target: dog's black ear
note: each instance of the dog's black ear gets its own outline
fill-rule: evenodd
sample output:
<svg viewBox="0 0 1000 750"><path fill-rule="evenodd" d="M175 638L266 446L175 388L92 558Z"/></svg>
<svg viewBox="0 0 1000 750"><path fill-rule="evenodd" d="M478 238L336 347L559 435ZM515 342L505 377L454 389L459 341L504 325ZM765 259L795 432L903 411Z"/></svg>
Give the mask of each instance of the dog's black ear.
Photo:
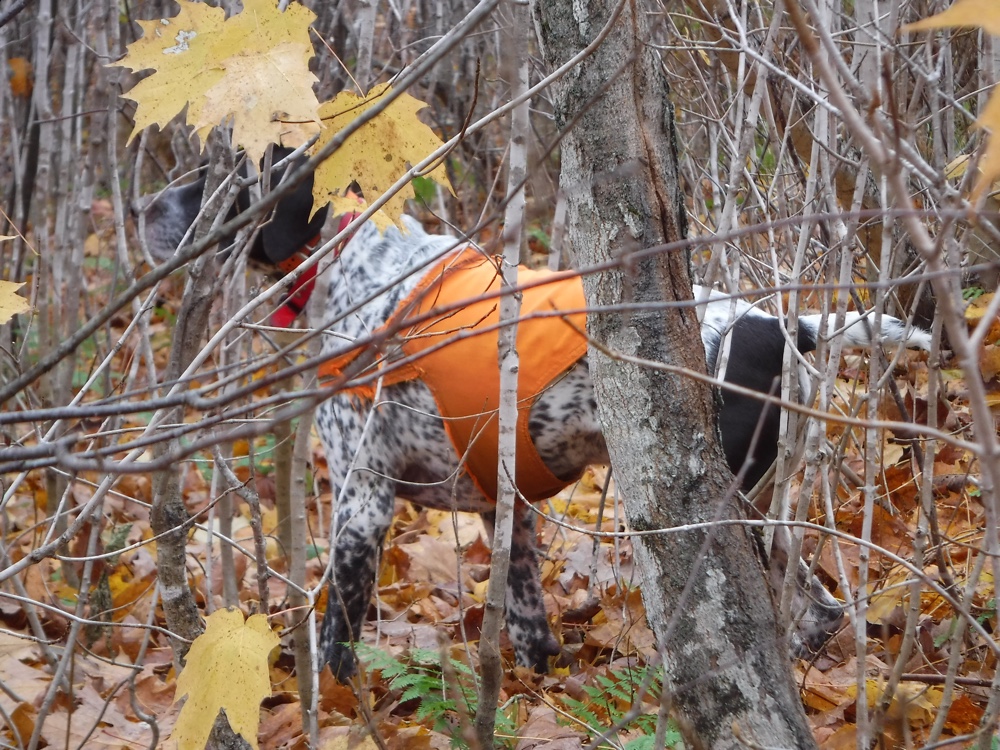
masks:
<svg viewBox="0 0 1000 750"><path fill-rule="evenodd" d="M298 185L294 191L279 202L268 221L263 226L251 251L252 258L275 266L291 257L319 236L328 214L328 206L320 209L310 221L309 217L312 207L313 199L312 194L313 178L311 175Z"/></svg>
<svg viewBox="0 0 1000 750"><path fill-rule="evenodd" d="M297 186L293 192L281 200L263 225L250 252L250 257L257 261L274 267L290 258L319 236L328 214L328 207L319 210L311 220L313 176L310 175ZM275 146L273 156L274 164L292 154L292 149ZM278 186L286 172L285 168L272 172L270 183L271 190ZM290 167L293 171L306 160L303 156L292 162ZM239 210L245 209L248 197L245 192L239 196L244 203Z"/></svg>

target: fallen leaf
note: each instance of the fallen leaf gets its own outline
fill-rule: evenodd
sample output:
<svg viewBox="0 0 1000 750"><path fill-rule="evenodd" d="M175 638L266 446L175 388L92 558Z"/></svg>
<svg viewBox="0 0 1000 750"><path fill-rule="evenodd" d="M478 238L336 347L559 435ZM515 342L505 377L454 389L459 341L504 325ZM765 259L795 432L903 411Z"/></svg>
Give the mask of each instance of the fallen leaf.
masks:
<svg viewBox="0 0 1000 750"><path fill-rule="evenodd" d="M181 750L203 748L220 709L225 709L229 723L234 732L241 734L256 750L261 701L272 694L268 673L268 657L272 649L279 645L279 638L271 631L266 616L254 615L245 621L241 611L230 609L217 611L208 617L206 631L194 641L187 657L187 664L177 678L177 699L187 696L171 738Z"/></svg>
<svg viewBox="0 0 1000 750"><path fill-rule="evenodd" d="M866 615L867 622L875 624L887 621L894 611L898 608L904 607L908 598L910 577L907 569L898 569L882 583L878 584L879 588L870 595Z"/></svg>
<svg viewBox="0 0 1000 750"><path fill-rule="evenodd" d="M295 703L285 703L266 713L259 730L260 739L266 747L288 747L295 738L302 735L302 717L300 704Z"/></svg>
<svg viewBox="0 0 1000 750"><path fill-rule="evenodd" d="M516 746L516 750L532 750L543 747L547 750L575 750L583 746L583 741L586 737L560 722L554 710L547 706L543 705L536 708L531 712L527 721L519 732L520 738Z"/></svg>
<svg viewBox="0 0 1000 750"><path fill-rule="evenodd" d="M20 702L13 711L9 713L11 729L16 729L17 735L20 739L20 746L26 746L34 731L37 712L31 704L24 702Z"/></svg>
<svg viewBox="0 0 1000 750"><path fill-rule="evenodd" d="M320 744L320 750L379 750L378 745L367 735L361 738L354 735L343 734Z"/></svg>
<svg viewBox="0 0 1000 750"><path fill-rule="evenodd" d="M987 382L994 379L1000 371L1000 345L992 344L980 348L979 368L984 381Z"/></svg>
<svg viewBox="0 0 1000 750"><path fill-rule="evenodd" d="M824 750L854 750L857 746L857 727L853 724L845 724L838 729L823 742L823 746Z"/></svg>
<svg viewBox="0 0 1000 750"><path fill-rule="evenodd" d="M977 705L966 695L962 694L957 697L950 706L945 724L945 728L957 734L965 734L974 732L978 728L984 712L983 708Z"/></svg>

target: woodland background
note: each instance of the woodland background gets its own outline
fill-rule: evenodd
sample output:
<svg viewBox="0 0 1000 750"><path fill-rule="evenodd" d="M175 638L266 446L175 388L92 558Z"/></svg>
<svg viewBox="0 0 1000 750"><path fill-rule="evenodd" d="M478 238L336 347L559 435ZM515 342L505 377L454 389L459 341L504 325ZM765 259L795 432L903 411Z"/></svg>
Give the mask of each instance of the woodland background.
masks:
<svg viewBox="0 0 1000 750"><path fill-rule="evenodd" d="M0 243L0 279L24 282L33 311L0 327L0 386L8 386L48 356L55 362L29 383L3 389L0 462L0 741L11 747L154 747L168 736L177 718L177 675L160 605L150 506L159 443L173 439L183 502L196 521L186 536L186 573L204 614L230 606L268 614L284 645L269 664L271 693L261 707L259 744L271 748L345 745L363 725L374 733L358 741L392 747L442 747L469 740L476 665L476 637L490 555L477 519L399 506L365 643L377 645L358 693L327 679L298 681L308 606L326 607L324 592L312 590L325 565L331 501L322 453L305 417L271 428L274 413L313 382L273 383L258 363L288 339L257 324L242 324L217 345L189 389L229 379L210 409L191 403L142 439L158 411L185 280L178 272L136 298L77 347L64 345L81 326L151 269L128 215L131 202L199 166L200 146L180 124L146 132L126 147L134 108L120 93L134 78L107 67L138 34L132 19L172 16L171 3L122 4L8 0L0 5L0 155L5 242ZM994 579L1000 575L993 473L999 466L993 413L1000 401L1000 323L996 323L996 200L967 201L984 132L974 127L1000 70L996 38L978 28L936 34L901 30L904 24L942 11L947 2L803 2L841 87L822 84L789 17L770 3L650 3L654 38L673 92L694 265L701 279L728 289L778 290L762 299L767 309L836 310L838 305L874 305L934 330L937 352L862 359L827 350L817 353L813 408L852 420L807 421L790 409L769 505L775 517L806 522L803 545L832 591L850 604L850 622L821 657L794 665L815 738L823 747L992 747L999 704ZM578 746L598 737L607 746L651 747L659 701L653 634L646 628L627 536L591 537L587 529L621 530L618 505L602 500L605 470L598 469L545 510L564 522L540 526L549 609L567 646L561 668L545 678L514 668L505 674L497 737L511 747ZM467 15L471 2L312 3L320 97L389 80ZM502 120L463 139L446 162L455 197L421 180L411 210L437 231L486 225L475 239L487 246L498 239L509 128ZM446 140L510 99L502 68L504 14L498 11L409 92L428 103L424 120ZM545 91L532 101L525 262L565 265L556 130ZM270 280L238 268L211 309L212 333ZM889 196L896 163L873 160L869 131L900 155L912 205L904 212ZM922 255L929 241L952 288L948 303L930 293ZM194 451L228 427L263 425L257 435ZM127 472L117 461L131 446L145 451ZM850 281L857 295L835 294L830 285ZM149 402L143 412L120 407L139 398ZM1000 22L984 3L982 25ZM531 83L547 73L536 60Z"/></svg>

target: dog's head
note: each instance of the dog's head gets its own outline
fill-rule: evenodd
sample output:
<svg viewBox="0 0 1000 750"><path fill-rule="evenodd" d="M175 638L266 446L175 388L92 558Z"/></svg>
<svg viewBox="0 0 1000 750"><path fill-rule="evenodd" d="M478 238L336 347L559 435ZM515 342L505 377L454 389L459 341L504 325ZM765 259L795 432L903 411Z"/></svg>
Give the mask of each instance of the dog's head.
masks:
<svg viewBox="0 0 1000 750"><path fill-rule="evenodd" d="M295 269L315 246L328 213L328 207L321 208L311 219L313 178L310 174L288 195L281 199L259 227L249 253L251 259L264 266L269 273L283 274ZM201 210L206 179L203 177L187 185L168 188L154 195L144 197L134 208L135 213L143 217L144 235L150 253L155 260L162 261L171 257L189 236L189 231ZM288 327L305 306L314 287L316 270L315 266L301 275L271 319L272 325ZM249 208L251 200L248 189L243 189L225 217L227 222ZM271 187L279 185L286 169L277 169L271 175ZM274 160L279 161L291 154L290 149L275 149ZM229 237L219 242L224 251L234 243L235 238ZM292 167L297 166L300 162L292 162Z"/></svg>
<svg viewBox="0 0 1000 750"><path fill-rule="evenodd" d="M283 264L298 253L319 235L328 213L328 207L321 208L311 219L313 178L309 174L290 194L283 198L262 222L250 251L251 258L273 270L280 271ZM171 187L151 196L144 196L134 207L135 213L144 215L145 236L150 253L155 260L165 260L174 254L198 216L201 209L206 179L203 177L187 185ZM251 202L249 190L244 188L238 195L234 205L230 208L226 217L227 221L248 208ZM278 186L286 171L283 167L273 171L270 181L272 188ZM275 148L273 159L277 163L293 152L289 149ZM226 238L220 245L231 245L234 238ZM293 169L301 163L301 159L290 164Z"/></svg>

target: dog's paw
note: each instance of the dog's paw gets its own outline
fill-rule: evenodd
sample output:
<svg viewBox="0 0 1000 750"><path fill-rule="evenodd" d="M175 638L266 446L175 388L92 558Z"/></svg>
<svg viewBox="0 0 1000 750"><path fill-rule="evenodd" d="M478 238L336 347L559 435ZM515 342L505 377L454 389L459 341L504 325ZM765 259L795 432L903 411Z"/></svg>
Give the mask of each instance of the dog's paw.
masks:
<svg viewBox="0 0 1000 750"><path fill-rule="evenodd" d="M525 648L517 655L517 661L520 665L530 667L540 674L548 674L550 658L558 656L561 652L561 647L552 633L548 632L546 636L525 644Z"/></svg>
<svg viewBox="0 0 1000 750"><path fill-rule="evenodd" d="M348 645L340 643L334 643L330 647L327 653L327 662L333 675L340 683L345 684L357 673L357 661L352 648Z"/></svg>

